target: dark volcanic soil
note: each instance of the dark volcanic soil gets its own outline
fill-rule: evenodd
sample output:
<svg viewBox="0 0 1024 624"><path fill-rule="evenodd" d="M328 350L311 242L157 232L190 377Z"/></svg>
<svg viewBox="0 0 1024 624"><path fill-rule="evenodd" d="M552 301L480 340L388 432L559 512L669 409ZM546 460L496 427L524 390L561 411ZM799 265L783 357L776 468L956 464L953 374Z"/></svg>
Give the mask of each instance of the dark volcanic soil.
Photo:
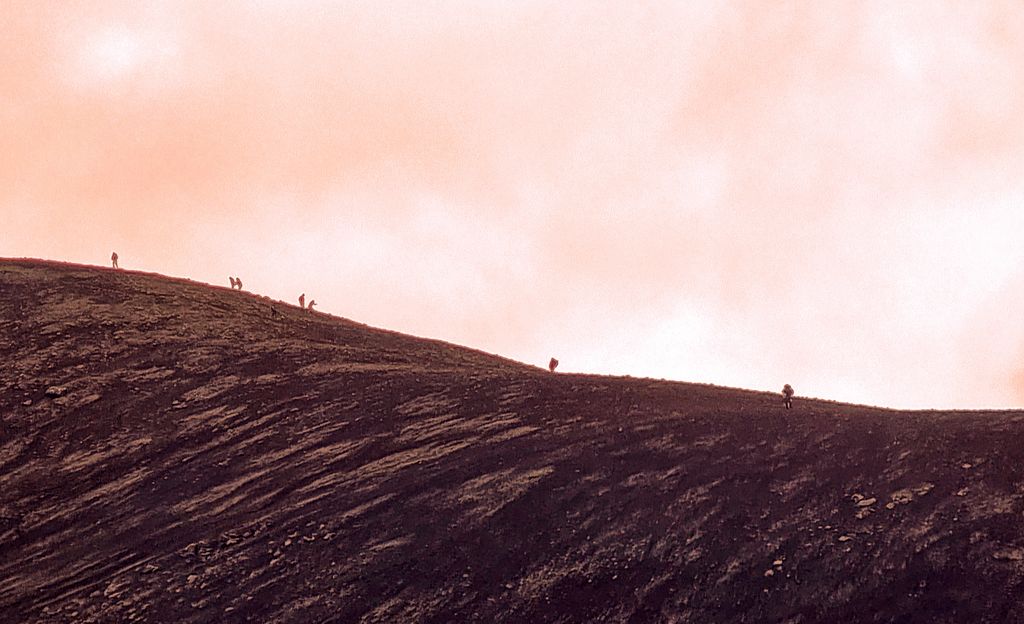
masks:
<svg viewBox="0 0 1024 624"><path fill-rule="evenodd" d="M1024 412L901 412L801 399L788 413L774 394L640 379L554 374L467 349L387 332L232 290L152 275L52 263L7 260L0 270L0 622L1024 622Z"/></svg>

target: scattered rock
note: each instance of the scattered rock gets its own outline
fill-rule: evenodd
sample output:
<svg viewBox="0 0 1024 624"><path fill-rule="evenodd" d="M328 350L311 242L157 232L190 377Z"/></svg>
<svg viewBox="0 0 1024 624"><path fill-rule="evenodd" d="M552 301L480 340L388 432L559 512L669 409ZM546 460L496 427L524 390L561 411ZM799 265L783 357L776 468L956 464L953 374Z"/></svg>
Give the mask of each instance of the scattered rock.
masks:
<svg viewBox="0 0 1024 624"><path fill-rule="evenodd" d="M934 484L926 482L917 488L913 490L913 493L918 496L925 496L934 488Z"/></svg>
<svg viewBox="0 0 1024 624"><path fill-rule="evenodd" d="M962 470L963 469L970 469L974 466L970 463L966 463L966 462L961 465Z"/></svg>
<svg viewBox="0 0 1024 624"><path fill-rule="evenodd" d="M22 404L24 406L31 406L33 403L34 402L30 399L26 399Z"/></svg>
<svg viewBox="0 0 1024 624"><path fill-rule="evenodd" d="M186 580L187 584L191 585L195 583L198 579L199 578L197 574L189 574Z"/></svg>
<svg viewBox="0 0 1024 624"><path fill-rule="evenodd" d="M65 395L68 390L66 386L49 386L45 391L45 396L52 398L61 397Z"/></svg>
<svg viewBox="0 0 1024 624"><path fill-rule="evenodd" d="M868 507L876 503L877 499L873 497L869 498L865 498L856 503L858 507Z"/></svg>
<svg viewBox="0 0 1024 624"><path fill-rule="evenodd" d="M1018 548L1001 549L993 553L992 557L997 560L1012 561L1024 561L1024 549Z"/></svg>
<svg viewBox="0 0 1024 624"><path fill-rule="evenodd" d="M890 494L890 497L892 504L909 504L913 499L914 493L908 489L900 489Z"/></svg>
<svg viewBox="0 0 1024 624"><path fill-rule="evenodd" d="M773 569L769 569L765 570L764 575L765 577L769 577L774 576L775 572Z"/></svg>
<svg viewBox="0 0 1024 624"><path fill-rule="evenodd" d="M886 509L891 510L895 508L896 504L893 502L887 502L885 506Z"/></svg>
<svg viewBox="0 0 1024 624"><path fill-rule="evenodd" d="M853 539L853 537L849 535L843 535L838 538L839 543L840 542L847 542Z"/></svg>
<svg viewBox="0 0 1024 624"><path fill-rule="evenodd" d="M859 503L865 498L862 494L858 493L854 493L851 497L852 501L855 503Z"/></svg>
<svg viewBox="0 0 1024 624"><path fill-rule="evenodd" d="M969 488L965 487L963 488L962 488L956 492L956 496L961 497L965 496L969 493Z"/></svg>
<svg viewBox="0 0 1024 624"><path fill-rule="evenodd" d="M118 596L127 589L127 583L123 580L119 579L115 579L108 584L103 593L105 597L109 598Z"/></svg>
<svg viewBox="0 0 1024 624"><path fill-rule="evenodd" d="M777 559L775 560L774 560L772 565L777 567L781 567L783 564L783 559Z"/></svg>

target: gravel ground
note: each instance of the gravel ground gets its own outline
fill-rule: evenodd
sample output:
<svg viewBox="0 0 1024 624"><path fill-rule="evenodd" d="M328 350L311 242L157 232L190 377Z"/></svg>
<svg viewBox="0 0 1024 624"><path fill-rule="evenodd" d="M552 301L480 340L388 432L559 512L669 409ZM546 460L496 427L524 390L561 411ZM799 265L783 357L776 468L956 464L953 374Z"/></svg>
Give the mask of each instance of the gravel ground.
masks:
<svg viewBox="0 0 1024 624"><path fill-rule="evenodd" d="M0 261L0 622L56 622L1023 622L1024 611L1024 412L896 411L799 398L785 411L777 394L635 378L556 374L462 347L384 331L244 292L155 275L32 260Z"/></svg>

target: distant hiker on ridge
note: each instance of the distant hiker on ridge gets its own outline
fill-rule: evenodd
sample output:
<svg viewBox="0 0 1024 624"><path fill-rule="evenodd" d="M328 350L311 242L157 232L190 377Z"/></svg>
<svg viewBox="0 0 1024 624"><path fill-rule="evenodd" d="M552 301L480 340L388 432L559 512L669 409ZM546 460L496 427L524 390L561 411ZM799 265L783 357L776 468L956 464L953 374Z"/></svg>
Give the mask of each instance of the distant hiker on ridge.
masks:
<svg viewBox="0 0 1024 624"><path fill-rule="evenodd" d="M553 357L552 357L549 362L549 370L550 372L554 372L557 367L559 363L557 359Z"/></svg>
<svg viewBox="0 0 1024 624"><path fill-rule="evenodd" d="M302 293L299 298L299 305L300 309L305 309L305 297L304 293Z"/></svg>
<svg viewBox="0 0 1024 624"><path fill-rule="evenodd" d="M792 398L794 394L794 390L790 384L785 384L783 389L782 394L784 398L784 405L786 409L792 409Z"/></svg>
<svg viewBox="0 0 1024 624"><path fill-rule="evenodd" d="M239 291L241 291L243 287L242 282L241 278L240 277L235 279L236 284Z"/></svg>
<svg viewBox="0 0 1024 624"><path fill-rule="evenodd" d="M112 268L117 269L118 269L118 255L116 251L112 253L111 258L112 264Z"/></svg>
<svg viewBox="0 0 1024 624"><path fill-rule="evenodd" d="M235 277L229 276L230 286L231 284L231 289L235 289L237 285Z"/></svg>
<svg viewBox="0 0 1024 624"><path fill-rule="evenodd" d="M306 309L310 312L313 312L313 308L316 304L315 300L311 299Z"/></svg>

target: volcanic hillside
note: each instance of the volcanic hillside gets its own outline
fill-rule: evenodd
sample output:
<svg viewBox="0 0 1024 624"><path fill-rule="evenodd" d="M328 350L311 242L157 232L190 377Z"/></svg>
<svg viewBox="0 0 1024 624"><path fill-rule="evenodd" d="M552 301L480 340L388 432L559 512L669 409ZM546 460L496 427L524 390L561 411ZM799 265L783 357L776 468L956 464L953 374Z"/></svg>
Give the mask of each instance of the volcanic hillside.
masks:
<svg viewBox="0 0 1024 624"><path fill-rule="evenodd" d="M1024 611L1024 412L901 412L799 398L788 412L775 394L643 379L556 374L464 348L375 329L247 293L154 275L37 261L3 260L0 274L0 622L1023 622Z"/></svg>

